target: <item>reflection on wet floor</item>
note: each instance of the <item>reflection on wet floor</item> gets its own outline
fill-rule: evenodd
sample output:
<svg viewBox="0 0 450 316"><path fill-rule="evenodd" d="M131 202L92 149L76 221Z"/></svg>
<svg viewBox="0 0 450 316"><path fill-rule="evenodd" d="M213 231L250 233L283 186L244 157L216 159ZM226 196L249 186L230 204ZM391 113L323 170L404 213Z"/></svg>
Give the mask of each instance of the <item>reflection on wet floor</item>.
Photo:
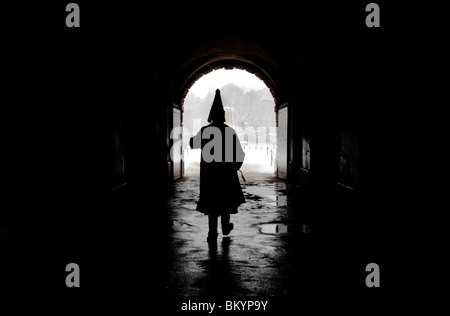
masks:
<svg viewBox="0 0 450 316"><path fill-rule="evenodd" d="M265 234L285 234L288 232L288 228L287 225L283 224L275 224L271 223L273 224L265 224L258 226L261 228L261 232Z"/></svg>
<svg viewBox="0 0 450 316"><path fill-rule="evenodd" d="M235 227L229 236L222 236L219 232L217 249L209 250L206 240L208 229L207 217L195 210L199 194L199 178L190 177L176 183L172 197L169 201L168 210L172 225L168 234L171 248L166 289L168 295L287 295L291 288L289 274L292 264L288 257L293 254L295 235L302 234L302 226L298 224L299 230L287 228L301 217L301 211L297 209L293 212L296 196L288 193L289 189L286 184L270 176L247 176L247 182L241 182L246 202L239 209L239 213L230 217Z"/></svg>

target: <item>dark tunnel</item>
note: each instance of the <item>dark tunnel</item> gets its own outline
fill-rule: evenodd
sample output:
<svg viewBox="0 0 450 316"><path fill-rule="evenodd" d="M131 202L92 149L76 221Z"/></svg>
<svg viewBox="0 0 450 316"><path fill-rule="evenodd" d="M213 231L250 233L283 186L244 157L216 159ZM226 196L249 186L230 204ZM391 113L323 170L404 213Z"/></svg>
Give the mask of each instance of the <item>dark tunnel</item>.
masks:
<svg viewBox="0 0 450 316"><path fill-rule="evenodd" d="M386 12L383 29L366 28L364 4L321 4L269 2L246 7L237 4L207 5L201 10L196 5L107 4L79 1L82 14L80 29L64 27L65 9L45 7L50 17L32 27L33 19L19 26L7 38L11 65L6 68L14 106L6 106L5 117L17 118L4 123L11 154L5 157L6 200L12 200L1 212L2 284L12 292L30 287L36 295L47 293L66 301L90 301L96 292L108 293L120 303L146 307L148 303L169 302L183 296L214 297L279 297L287 310L304 295L324 291L366 294L366 264L377 263L381 270L381 288L391 291L442 287L446 278L443 240L448 236L448 219L441 210L427 210L427 225L422 223L425 204L412 198L418 190L412 180L421 181L410 173L416 161L404 158L414 135L400 125L405 120L399 78L404 66L399 28ZM247 202L235 216L235 230L227 237L220 237L217 252L209 251L206 241L206 218L194 210L198 192L198 178L183 176L183 166L171 160L171 129L183 121L174 122L174 110L182 113L184 100L194 81L216 69L242 69L256 75L269 89L275 104L279 140L275 175L250 174L241 182ZM66 264L76 262L81 270L81 290L74 294L64 285Z"/></svg>

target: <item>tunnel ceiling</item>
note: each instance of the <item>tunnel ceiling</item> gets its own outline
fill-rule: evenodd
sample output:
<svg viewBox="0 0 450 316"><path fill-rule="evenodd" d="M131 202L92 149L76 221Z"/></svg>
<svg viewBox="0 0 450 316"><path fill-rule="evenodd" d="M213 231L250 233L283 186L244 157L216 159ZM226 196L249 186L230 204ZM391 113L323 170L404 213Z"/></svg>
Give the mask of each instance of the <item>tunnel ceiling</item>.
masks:
<svg viewBox="0 0 450 316"><path fill-rule="evenodd" d="M214 70L223 68L226 69L233 69L233 68L245 70L255 75L265 83L271 92L277 105L285 99L282 94L284 84L281 76L278 61L265 50L251 42L236 38L222 38L210 42L203 45L192 53L184 60L173 78L171 85L174 103L182 105L190 87L201 77Z"/></svg>

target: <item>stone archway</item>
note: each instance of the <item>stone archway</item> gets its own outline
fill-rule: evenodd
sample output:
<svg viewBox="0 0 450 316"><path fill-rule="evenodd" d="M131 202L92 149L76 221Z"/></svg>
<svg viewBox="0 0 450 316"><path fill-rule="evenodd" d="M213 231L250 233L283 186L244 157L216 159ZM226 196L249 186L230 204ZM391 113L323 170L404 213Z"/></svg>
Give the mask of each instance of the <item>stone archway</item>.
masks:
<svg viewBox="0 0 450 316"><path fill-rule="evenodd" d="M204 75L214 70L222 68L227 69L232 69L234 68L248 71L256 76L264 82L271 92L277 106L285 102L285 83L274 58L266 51L257 45L238 38L223 38L207 43L187 57L173 78L170 86L173 97L174 104L182 105L184 99L193 83Z"/></svg>
<svg viewBox="0 0 450 316"><path fill-rule="evenodd" d="M172 97L172 114L169 118L171 128L182 125L182 116L184 100L190 88L198 79L212 71L218 69L239 69L248 71L263 81L270 91L273 97L275 105L277 126L281 133L276 133L283 138L277 140L278 145L277 174L279 178L287 179L288 151L288 115L285 91L285 83L279 71L279 68L273 57L266 51L260 47L252 43L235 38L223 38L208 43L195 51L189 56L185 60L174 76L170 85L170 89ZM179 166L172 163L172 172L174 180L183 176L183 162L181 161ZM278 120L279 112L282 116L282 120ZM182 152L183 148L177 148L176 151Z"/></svg>

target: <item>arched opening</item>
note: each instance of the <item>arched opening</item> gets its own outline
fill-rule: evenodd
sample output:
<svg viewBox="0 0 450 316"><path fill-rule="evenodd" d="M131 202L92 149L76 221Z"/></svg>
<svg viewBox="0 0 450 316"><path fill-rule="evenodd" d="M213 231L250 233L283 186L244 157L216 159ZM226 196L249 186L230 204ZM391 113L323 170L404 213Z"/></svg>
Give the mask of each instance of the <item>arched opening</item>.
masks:
<svg viewBox="0 0 450 316"><path fill-rule="evenodd" d="M266 140L275 137L277 141L273 141L274 148L266 148L266 157L270 157L276 176L282 179L288 179L289 139L288 112L287 89L285 79L281 74L279 65L271 54L260 46L237 38L222 38L217 40L206 43L183 60L180 67L171 78L170 91L172 113L169 117L169 127L172 131L178 127L181 132L171 134L176 138L171 138L169 145L172 151L180 159L169 161L170 169L174 180L181 178L184 174L183 149L187 147L182 145L187 139L182 135L183 127L183 112L186 98L190 90L197 81L212 72L219 70L241 70L252 74L264 83L270 93L271 97L267 97L273 102L273 111L275 119L276 132L267 130ZM205 112L208 113L211 102ZM250 137L255 137L257 133L253 133ZM244 138L240 141L250 141Z"/></svg>
<svg viewBox="0 0 450 316"><path fill-rule="evenodd" d="M198 149L190 149L186 142L188 136L196 134L201 126L207 125L207 118L214 96L215 88L221 89L221 94L226 114L226 123L237 131L241 143L246 155L245 162L241 169L245 173L259 173L273 176L276 169L277 138L275 104L273 96L264 82L253 74L244 70L234 69L230 70L219 69L208 73L200 78L192 85L183 102L182 113L182 119L183 132L190 134L184 136L184 148L183 152L184 172L186 176L198 175L200 159L200 153ZM175 117L179 112L175 110Z"/></svg>
<svg viewBox="0 0 450 316"><path fill-rule="evenodd" d="M203 245L210 225L200 212L191 212L197 208L200 197L200 180L190 174L190 160L195 155L198 168L193 170L194 175L199 175L200 152L193 152L186 146L188 139L207 123L207 119L213 100L215 89L220 88L223 104L226 111L226 123L235 127L242 125L241 133L237 132L246 154L242 168L247 181L240 181L246 203L240 206L239 215L233 216L232 221L242 238L234 241L234 248L243 249L243 253L235 253L237 257L245 258L253 255L246 252L257 236L257 245L263 244L267 241L273 249L281 246L281 239L273 235L284 236L289 228L283 224L288 206L287 191L287 184L274 178L286 179L289 154L289 136L293 134L288 129L288 112L292 107L288 106L287 92L288 88L280 70L280 66L267 52L250 43L237 40L222 39L209 45L205 45L186 59L171 78L168 114L171 121L170 127L184 127L179 130L188 132L172 142L172 152L179 152L180 161L171 161L174 181L187 176L174 184L173 205L180 206L173 214L174 229L188 230L189 245ZM265 92L259 102L247 102L246 97L256 93L252 89L240 88L239 85L215 84L211 78L215 73L241 71L254 77L264 86ZM251 110L263 109L261 117L271 119L270 123L256 125L253 121L244 126L241 121L244 117L242 113L233 113L239 110L238 105L248 105ZM225 237L222 250L226 270L219 274L227 279L232 276L228 271L233 269L233 262L227 259L227 240L233 240ZM196 83L202 80L210 81L211 85L207 86L205 96L191 99L196 89ZM252 158L265 158L266 168L273 168L262 173L251 165ZM183 277L182 270L175 271L171 269L174 280ZM176 248L176 256L185 259L183 248ZM200 274L204 280L195 280L200 283L209 281L209 275ZM195 117L192 107L196 105L200 108L196 110L201 117ZM258 274L258 278L270 280L271 274L264 275ZM259 127L266 127L265 135L257 133ZM236 100L226 92L238 91ZM245 169L249 164L251 173L247 173ZM186 255L190 256L192 252L187 251Z"/></svg>

